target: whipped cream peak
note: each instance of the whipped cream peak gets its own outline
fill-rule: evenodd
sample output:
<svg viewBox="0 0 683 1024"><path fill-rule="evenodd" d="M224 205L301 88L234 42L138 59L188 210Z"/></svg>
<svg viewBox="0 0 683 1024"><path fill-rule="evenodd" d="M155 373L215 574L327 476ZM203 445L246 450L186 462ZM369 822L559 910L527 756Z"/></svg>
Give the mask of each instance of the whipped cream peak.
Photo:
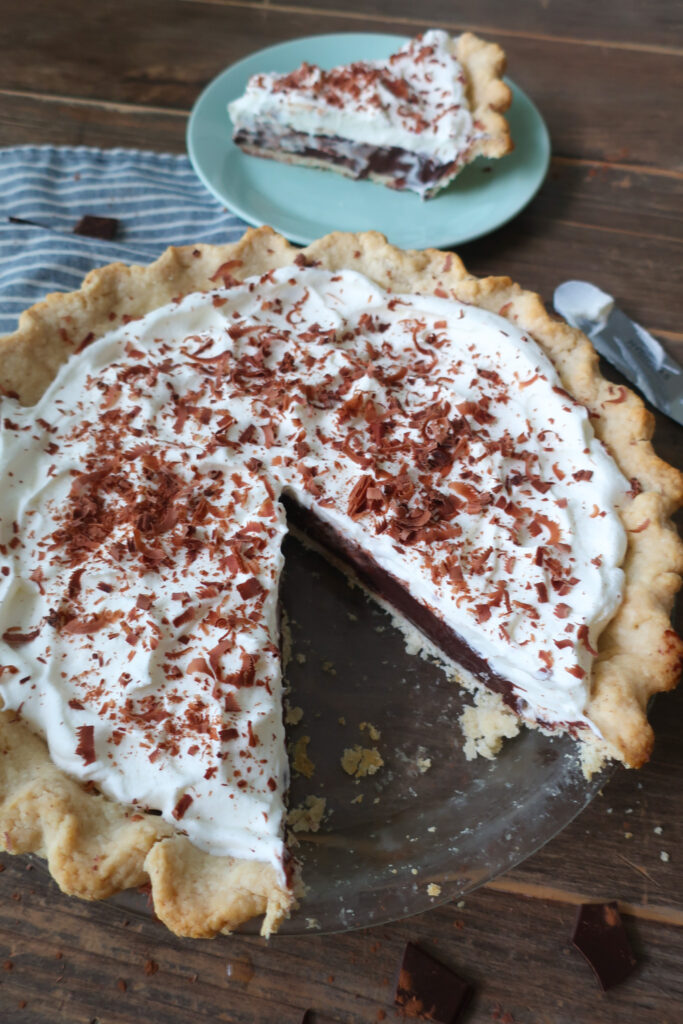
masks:
<svg viewBox="0 0 683 1024"><path fill-rule="evenodd" d="M588 683L598 638L621 601L625 537L617 511L629 486L594 434L586 411L565 392L552 365L528 333L493 313L438 296L389 294L357 272L293 266L207 293L193 294L113 330L68 360L38 404L30 409L4 398L0 412L0 696L46 739L55 764L122 803L155 809L205 851L282 863L283 798L288 776L284 739L277 599L286 521L281 499L285 494L360 551L476 653L508 687L521 714L550 726L587 728Z"/></svg>

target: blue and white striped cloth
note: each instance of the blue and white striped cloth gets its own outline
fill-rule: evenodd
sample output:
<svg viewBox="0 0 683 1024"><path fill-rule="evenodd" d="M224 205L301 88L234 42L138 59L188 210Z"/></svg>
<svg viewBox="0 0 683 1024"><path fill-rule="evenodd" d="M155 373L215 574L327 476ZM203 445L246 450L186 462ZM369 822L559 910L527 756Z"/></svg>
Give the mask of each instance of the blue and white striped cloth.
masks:
<svg viewBox="0 0 683 1024"><path fill-rule="evenodd" d="M208 192L196 176L187 157L119 149L103 150L81 147L24 146L0 149L0 336L15 329L19 313L52 291L76 290L88 270L112 262L149 263L170 244L221 243L237 240L246 228L245 222L226 210ZM120 227L115 241L103 241L73 234L73 227L84 214L118 218ZM40 227L11 223L10 216L37 223Z"/></svg>

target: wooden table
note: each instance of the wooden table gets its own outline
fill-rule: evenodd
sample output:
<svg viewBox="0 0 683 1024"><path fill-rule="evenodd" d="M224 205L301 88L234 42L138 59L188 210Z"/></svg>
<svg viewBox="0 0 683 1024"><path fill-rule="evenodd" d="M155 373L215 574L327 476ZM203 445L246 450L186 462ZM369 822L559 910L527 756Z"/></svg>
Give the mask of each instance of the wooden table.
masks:
<svg viewBox="0 0 683 1024"><path fill-rule="evenodd" d="M316 4L238 0L60 0L24 0L8 6L0 26L0 145L51 143L183 150L186 116L201 88L225 66L259 48L296 36L339 31L416 32L430 25L478 31L506 47L511 75L534 99L549 124L554 154L550 174L536 200L508 226L460 251L474 273L506 273L550 299L555 284L574 276L588 278L615 295L622 306L683 358L680 312L683 197L679 114L683 83L681 7L670 0L595 0L453 3L442 0L373 0L371 17L363 0L347 0L344 12L331 0ZM466 1021L550 1024L625 1022L675 1024L683 1019L683 795L683 689L658 699L651 714L658 738L652 762L639 773L621 771L581 817L526 863L465 899L388 927L340 935L274 939L238 938L191 942L174 938L155 922L129 918L118 909L68 899L24 858L2 857L0 918L0 1020L36 1024L218 1021L269 1024L299 1022L306 1008L345 1024L398 1019L392 1008L393 979L405 940L417 941L475 983L477 992ZM603 995L570 939L576 903L589 899L618 899L641 965L623 986ZM683 466L682 429L660 417L657 447L668 460Z"/></svg>

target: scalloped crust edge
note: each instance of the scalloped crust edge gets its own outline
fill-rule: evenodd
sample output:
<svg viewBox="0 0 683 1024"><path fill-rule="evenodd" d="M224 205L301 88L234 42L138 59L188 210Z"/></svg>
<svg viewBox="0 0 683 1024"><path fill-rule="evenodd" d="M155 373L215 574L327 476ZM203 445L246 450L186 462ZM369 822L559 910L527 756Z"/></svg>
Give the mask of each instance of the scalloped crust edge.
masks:
<svg viewBox="0 0 683 1024"><path fill-rule="evenodd" d="M472 33L464 32L455 39L455 53L466 74L468 101L473 118L481 127L482 134L470 150L468 162L480 155L492 158L500 158L514 149L507 120L502 115L511 106L512 92L502 79L506 66L506 55L498 44L486 42Z"/></svg>
<svg viewBox="0 0 683 1024"><path fill-rule="evenodd" d="M331 270L356 269L392 292L433 293L478 305L512 320L529 332L551 358L567 391L590 410L595 430L627 477L637 481L642 491L625 505L622 516L628 537L625 599L600 639L587 711L603 733L604 743L587 740L586 762L594 768L607 756L637 767L649 757L653 736L645 714L651 695L675 687L683 660L683 644L670 627L669 614L683 574L683 546L669 518L683 500L683 475L656 456L650 443L654 421L639 398L627 389L610 384L599 373L597 356L586 336L549 316L539 297L502 276L480 279L468 274L457 255L436 250L403 251L391 246L379 233L331 234L298 251L269 228L249 229L240 241L223 246L196 245L169 249L147 268L114 264L90 272L77 293L54 293L21 315L17 332L0 340L0 388L29 404L37 400L68 356L92 333L96 337L111 329L119 317L139 317L181 295L302 261L316 262ZM143 814L91 793L52 764L45 744L12 712L0 712L0 834L2 847L14 853L34 852L46 857L52 875L65 892L88 899L104 898L122 889L149 882L156 915L176 934L203 938L231 930L250 918L264 914L262 934L270 934L295 905L295 894L278 886L274 869L267 864L205 854L155 816Z"/></svg>

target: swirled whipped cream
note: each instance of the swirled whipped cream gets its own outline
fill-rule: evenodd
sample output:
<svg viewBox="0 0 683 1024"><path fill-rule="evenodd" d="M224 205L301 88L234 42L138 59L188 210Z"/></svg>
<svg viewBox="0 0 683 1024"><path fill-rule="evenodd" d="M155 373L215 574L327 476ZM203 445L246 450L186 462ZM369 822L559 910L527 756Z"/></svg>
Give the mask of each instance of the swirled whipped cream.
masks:
<svg viewBox="0 0 683 1024"><path fill-rule="evenodd" d="M620 603L625 539L616 510L629 486L593 433L586 411L563 390L552 365L529 335L497 315L444 297L388 294L359 273L293 265L243 282L192 295L117 327L70 358L37 405L26 409L10 398L2 400L0 440L0 696L46 739L55 764L122 803L156 810L204 850L282 864L283 799L288 777L282 720L277 600L285 519L280 499L284 492L358 547L506 680L527 717L555 726L591 727L584 712L597 637Z"/></svg>
<svg viewBox="0 0 683 1024"><path fill-rule="evenodd" d="M258 74L250 78L244 94L229 104L229 114L236 130L258 131L267 123L269 131L283 135L293 132L312 137L336 137L375 147L397 148L421 154L439 164L451 164L467 151L477 133L467 101L465 73L456 56L456 42L443 30L431 30L407 43L386 60L360 61L326 71L314 65L304 64L288 75Z"/></svg>

